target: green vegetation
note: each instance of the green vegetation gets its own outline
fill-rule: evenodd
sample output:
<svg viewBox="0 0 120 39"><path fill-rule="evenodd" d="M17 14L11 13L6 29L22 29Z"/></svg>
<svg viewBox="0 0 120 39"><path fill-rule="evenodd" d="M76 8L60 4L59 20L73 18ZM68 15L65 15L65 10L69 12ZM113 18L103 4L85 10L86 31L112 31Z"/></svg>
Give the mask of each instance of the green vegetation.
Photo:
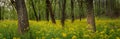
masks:
<svg viewBox="0 0 120 39"><path fill-rule="evenodd" d="M120 39L120 0L0 0L0 39Z"/></svg>
<svg viewBox="0 0 120 39"><path fill-rule="evenodd" d="M18 32L17 29L18 28L17 21L12 20L8 20L0 21L1 22L0 25L0 39L120 39L120 26L119 22L120 23L119 19L109 20L111 19L96 19L96 27L97 31L94 33L90 30L88 28L89 24L88 26L86 19L84 19L80 21L79 20L75 20L74 24L73 22L72 24L70 20L66 20L65 23L65 27L63 30L61 23L60 25L60 20L58 20L57 19L56 24L53 24L50 20L49 22L45 21L40 21L38 22L30 20L29 22L30 24L30 31L23 35L20 35L16 32Z"/></svg>

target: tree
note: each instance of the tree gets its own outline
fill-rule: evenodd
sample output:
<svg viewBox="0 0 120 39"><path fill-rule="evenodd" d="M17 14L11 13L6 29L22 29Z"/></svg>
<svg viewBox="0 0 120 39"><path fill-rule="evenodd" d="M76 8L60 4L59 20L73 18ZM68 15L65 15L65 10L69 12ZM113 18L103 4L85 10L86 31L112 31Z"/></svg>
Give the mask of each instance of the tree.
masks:
<svg viewBox="0 0 120 39"><path fill-rule="evenodd" d="M62 2L61 1L63 0L58 0L58 4L59 10L59 14L58 15L60 20L62 8Z"/></svg>
<svg viewBox="0 0 120 39"><path fill-rule="evenodd" d="M63 5L62 8L62 14L61 23L63 27L65 23L65 17L66 13L65 15L66 5L66 0L62 0L63 3L61 4Z"/></svg>
<svg viewBox="0 0 120 39"><path fill-rule="evenodd" d="M49 0L46 0L46 4L48 9L49 10L51 19L54 24L56 23L54 16L54 12L52 10L52 6Z"/></svg>
<svg viewBox="0 0 120 39"><path fill-rule="evenodd" d="M41 20L40 19L37 14L35 7L33 0L31 0L31 4L33 9L36 20L37 21ZM39 13L39 15L40 15L40 14Z"/></svg>
<svg viewBox="0 0 120 39"><path fill-rule="evenodd" d="M1 16L2 18L1 13L1 5L0 8L0 20L2 19Z"/></svg>
<svg viewBox="0 0 120 39"><path fill-rule="evenodd" d="M74 22L74 0L71 0L71 14L72 22Z"/></svg>
<svg viewBox="0 0 120 39"><path fill-rule="evenodd" d="M95 21L94 14L93 10L94 12L93 7L93 0L86 0L87 6L87 20L88 24L92 27L93 31L96 32L96 28Z"/></svg>
<svg viewBox="0 0 120 39"><path fill-rule="evenodd" d="M118 18L120 15L120 10L119 5L120 5L119 1L115 0L107 0L106 3L107 1L106 6L106 15L112 18Z"/></svg>
<svg viewBox="0 0 120 39"><path fill-rule="evenodd" d="M18 17L18 30L20 34L23 34L29 30L29 25L28 18L27 11L26 7L25 2L24 0L15 0L16 9Z"/></svg>
<svg viewBox="0 0 120 39"><path fill-rule="evenodd" d="M83 0L76 0L78 1L79 11L80 9L79 14L80 22L82 17L83 11Z"/></svg>
<svg viewBox="0 0 120 39"><path fill-rule="evenodd" d="M46 6L46 20L49 21L49 11L47 7L47 4Z"/></svg>

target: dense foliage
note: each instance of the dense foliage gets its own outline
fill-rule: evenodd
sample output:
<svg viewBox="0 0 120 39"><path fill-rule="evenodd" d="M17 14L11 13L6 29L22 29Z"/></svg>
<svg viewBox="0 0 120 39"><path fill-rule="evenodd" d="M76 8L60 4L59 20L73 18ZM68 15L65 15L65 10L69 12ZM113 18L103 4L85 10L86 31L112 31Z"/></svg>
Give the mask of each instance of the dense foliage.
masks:
<svg viewBox="0 0 120 39"><path fill-rule="evenodd" d="M17 26L18 28L17 23L17 21L12 20L8 20L0 21L1 22L3 23L0 23L0 39L120 39L120 26L119 22L120 23L119 19L109 20L111 19L95 19L97 20L96 23L97 31L94 33L90 30L88 28L89 25L87 25L86 20L86 19L81 20L83 21L75 20L74 24L73 22L72 24L70 20L66 20L65 23L65 28L63 29L60 23L60 20L57 20L57 24L53 24L51 21L47 22L48 21L39 21L41 22L31 21L33 20L29 21L30 23L30 31L24 35L19 35L17 32Z"/></svg>
<svg viewBox="0 0 120 39"><path fill-rule="evenodd" d="M116 12L119 12L120 8L120 0L100 0L102 1L98 0L94 0L94 10L95 16L102 17L114 17L118 15L119 17L119 13ZM17 15L15 14L17 14L13 4L11 4L11 2L7 0L3 1L3 0L1 2L1 7L2 11L1 9L2 14L1 12L2 15L1 15L3 19L17 19ZM33 0L36 13L39 14L41 14L41 19L44 20L46 19L45 14L46 14L46 10L44 9L46 9L46 5L45 0ZM82 1L82 4L80 8L79 5L79 4L77 0L75 0L74 3L74 14L75 18L79 18L79 14L80 14L84 17L86 17L86 4L85 0ZM61 10L60 6L63 6L61 5L62 3L62 2L58 0L56 0L58 1L54 0L49 1L52 3L52 8L55 13L53 14L55 14L55 18L58 19L62 18L61 17ZM34 11L32 8L31 1L30 0L26 0L27 12L28 10L29 19L34 20L35 20ZM70 19L71 17L71 13L70 15L71 9L71 4L70 0L67 0L66 3L66 11L65 12L67 17L66 18ZM60 5L59 4L60 2ZM81 9L83 10L80 10Z"/></svg>

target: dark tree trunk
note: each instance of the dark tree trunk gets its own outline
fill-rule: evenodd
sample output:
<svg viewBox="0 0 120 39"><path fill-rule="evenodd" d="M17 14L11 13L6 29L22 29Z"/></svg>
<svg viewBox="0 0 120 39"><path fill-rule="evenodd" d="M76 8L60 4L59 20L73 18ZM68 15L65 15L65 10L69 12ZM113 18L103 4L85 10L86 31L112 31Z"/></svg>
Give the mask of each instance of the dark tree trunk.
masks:
<svg viewBox="0 0 120 39"><path fill-rule="evenodd" d="M63 4L62 2L62 16L61 21L63 28L65 23L65 19L66 15L65 17L66 13L65 15L66 5L66 0L62 0Z"/></svg>
<svg viewBox="0 0 120 39"><path fill-rule="evenodd" d="M49 21L49 11L46 5L46 20Z"/></svg>
<svg viewBox="0 0 120 39"><path fill-rule="evenodd" d="M87 3L87 21L91 28L91 30L92 28L94 32L96 32L96 28L95 21L94 14L93 10L94 12L93 7L93 0L88 0L86 1Z"/></svg>
<svg viewBox="0 0 120 39"><path fill-rule="evenodd" d="M118 18L119 16L120 9L119 6L116 6L118 4L119 5L120 5L119 3L116 2L118 1L113 0L109 0L108 2L109 6L108 4L109 9L108 7L108 12L107 12L109 17L114 18ZM117 3L117 4L116 4L116 3Z"/></svg>
<svg viewBox="0 0 120 39"><path fill-rule="evenodd" d="M18 30L20 34L23 34L29 30L29 25L28 18L27 11L26 7L25 2L24 0L15 0L16 2L15 1L16 7L16 9L18 17L18 23L19 27L18 25Z"/></svg>
<svg viewBox="0 0 120 39"><path fill-rule="evenodd" d="M53 23L56 24L55 17L54 19L54 14L52 10L52 6L49 0L46 0L47 7L50 13L50 16Z"/></svg>
<svg viewBox="0 0 120 39"><path fill-rule="evenodd" d="M1 12L1 5L0 8L0 21L2 19Z"/></svg>
<svg viewBox="0 0 120 39"><path fill-rule="evenodd" d="M31 0L31 4L33 9L36 20L37 21L39 21L40 20L37 14L35 7L33 0Z"/></svg>
<svg viewBox="0 0 120 39"><path fill-rule="evenodd" d="M77 0L78 1L79 11L80 9L79 14L79 16L81 22L83 11L83 0Z"/></svg>
<svg viewBox="0 0 120 39"><path fill-rule="evenodd" d="M71 0L71 14L72 22L74 22L74 0Z"/></svg>

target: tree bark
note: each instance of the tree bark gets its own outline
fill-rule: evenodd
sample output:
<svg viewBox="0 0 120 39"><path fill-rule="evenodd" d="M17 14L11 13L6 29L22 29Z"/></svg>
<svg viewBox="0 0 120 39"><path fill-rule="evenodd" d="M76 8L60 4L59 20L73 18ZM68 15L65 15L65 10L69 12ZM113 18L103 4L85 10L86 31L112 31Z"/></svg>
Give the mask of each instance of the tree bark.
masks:
<svg viewBox="0 0 120 39"><path fill-rule="evenodd" d="M81 21L83 13L83 0L77 0L78 1L79 11L80 9L79 14L80 21Z"/></svg>
<svg viewBox="0 0 120 39"><path fill-rule="evenodd" d="M60 20L62 8L62 3L61 5L62 1L61 3L62 0L58 0L59 10L59 16L58 14Z"/></svg>
<svg viewBox="0 0 120 39"><path fill-rule="evenodd" d="M54 16L54 12L52 10L52 6L49 0L46 0L46 4L48 9L49 10L51 19L54 24L56 24L56 22Z"/></svg>
<svg viewBox="0 0 120 39"><path fill-rule="evenodd" d="M18 30L20 34L23 34L29 30L29 25L28 18L27 11L26 7L25 2L24 0L15 0L16 8L17 13L18 17Z"/></svg>
<svg viewBox="0 0 120 39"><path fill-rule="evenodd" d="M87 21L91 28L91 30L92 28L94 32L96 32L96 28L95 21L94 14L93 10L94 12L93 7L93 0L88 0L86 1L87 3Z"/></svg>
<svg viewBox="0 0 120 39"><path fill-rule="evenodd" d="M0 8L0 21L2 19L1 12L1 5Z"/></svg>
<svg viewBox="0 0 120 39"><path fill-rule="evenodd" d="M40 8L38 12L38 18L40 22L41 19Z"/></svg>
<svg viewBox="0 0 120 39"><path fill-rule="evenodd" d="M74 0L71 0L71 15L72 21L73 23L75 19L74 18Z"/></svg>
<svg viewBox="0 0 120 39"><path fill-rule="evenodd" d="M36 19L36 21L39 21L40 20L35 9L35 6L33 0L31 0L31 4L34 12L34 15Z"/></svg>
<svg viewBox="0 0 120 39"><path fill-rule="evenodd" d="M46 5L46 20L49 21L49 11Z"/></svg>
<svg viewBox="0 0 120 39"><path fill-rule="evenodd" d="M65 15L66 5L66 0L62 0L63 4L62 2L62 14L61 23L64 28L65 20L66 15L65 17L66 13Z"/></svg>

